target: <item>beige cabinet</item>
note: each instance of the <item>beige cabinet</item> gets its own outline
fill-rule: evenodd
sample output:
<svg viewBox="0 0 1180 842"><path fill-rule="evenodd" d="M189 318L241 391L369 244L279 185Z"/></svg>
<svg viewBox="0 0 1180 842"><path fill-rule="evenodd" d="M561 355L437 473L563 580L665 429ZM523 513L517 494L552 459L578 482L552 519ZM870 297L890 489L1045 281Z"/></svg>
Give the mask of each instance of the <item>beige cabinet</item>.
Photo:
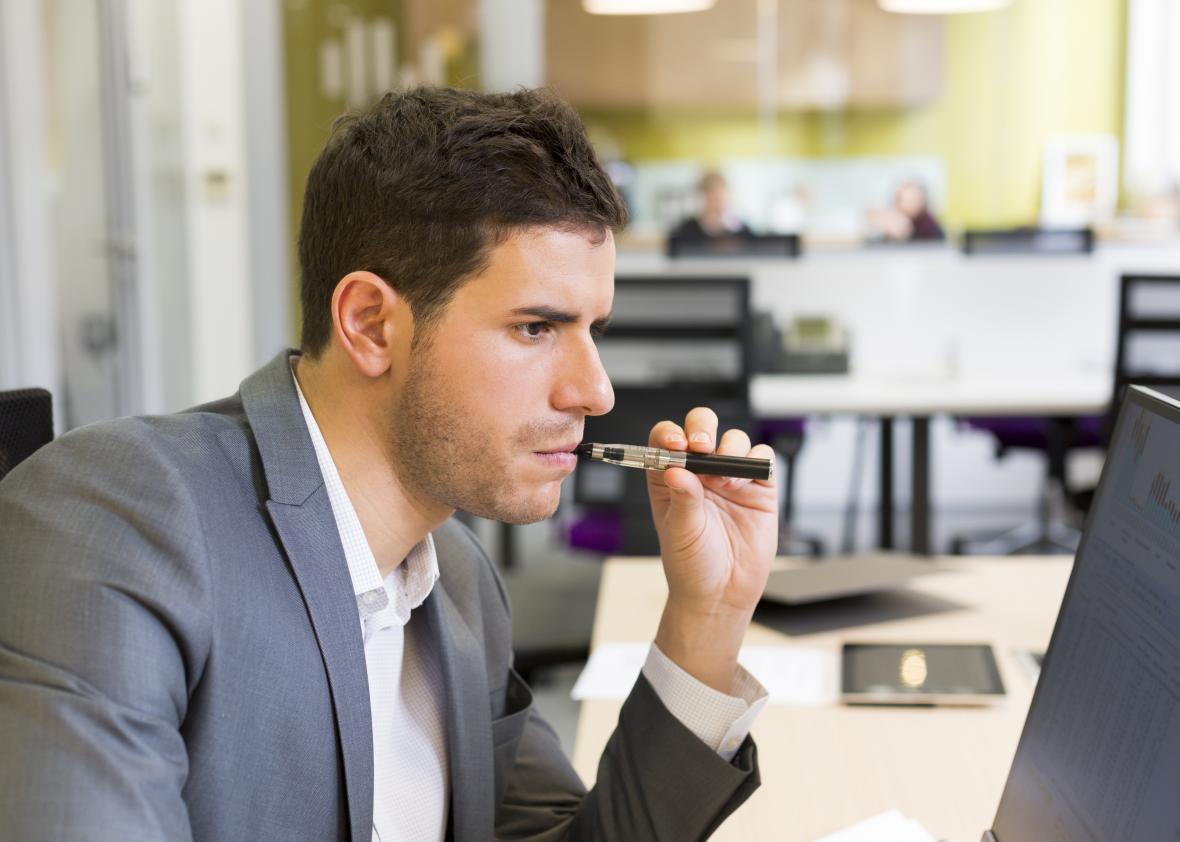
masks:
<svg viewBox="0 0 1180 842"><path fill-rule="evenodd" d="M774 62L770 90L778 107L800 109L917 105L934 99L941 91L944 42L944 20L936 16L898 15L881 11L874 0L718 0L712 10L697 13L636 16L603 16L584 13L579 0L548 0L546 7L546 71L548 81L576 106L609 108L652 107L755 107L759 96L759 49Z"/></svg>

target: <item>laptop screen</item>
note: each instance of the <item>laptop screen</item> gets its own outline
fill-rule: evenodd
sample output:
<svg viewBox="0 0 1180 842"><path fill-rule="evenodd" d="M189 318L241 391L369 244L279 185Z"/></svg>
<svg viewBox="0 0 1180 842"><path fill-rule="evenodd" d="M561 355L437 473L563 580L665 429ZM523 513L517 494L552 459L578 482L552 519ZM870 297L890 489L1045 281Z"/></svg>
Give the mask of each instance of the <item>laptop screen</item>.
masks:
<svg viewBox="0 0 1180 842"><path fill-rule="evenodd" d="M1180 840L1180 405L1137 389L1128 389L1068 587L993 828L997 842L1064 842L1068 840L1118 840L1122 842Z"/></svg>

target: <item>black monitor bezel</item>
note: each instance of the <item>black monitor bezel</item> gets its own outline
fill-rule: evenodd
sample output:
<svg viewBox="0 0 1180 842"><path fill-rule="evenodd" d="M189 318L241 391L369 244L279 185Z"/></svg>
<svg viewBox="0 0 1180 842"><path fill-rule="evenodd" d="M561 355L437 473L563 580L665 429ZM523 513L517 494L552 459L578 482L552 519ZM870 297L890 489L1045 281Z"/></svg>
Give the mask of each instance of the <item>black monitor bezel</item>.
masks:
<svg viewBox="0 0 1180 842"><path fill-rule="evenodd" d="M1021 732L993 820L990 838L996 842L1006 842L994 832L1012 780L1012 773L1025 741L1030 723L1041 699L1046 681L1054 662L1054 645L1058 639L1062 618L1074 592L1075 582L1083 565L1090 563L1085 561L1097 505L1103 498L1103 491L1109 479L1111 460L1108 456L1104 463L1089 512L1086 517L1081 540L1075 554L1073 566L1042 664L1040 673ZM1109 443L1113 446L1120 441L1123 429L1134 408L1146 409L1180 426L1180 402L1144 387L1133 384L1127 387Z"/></svg>

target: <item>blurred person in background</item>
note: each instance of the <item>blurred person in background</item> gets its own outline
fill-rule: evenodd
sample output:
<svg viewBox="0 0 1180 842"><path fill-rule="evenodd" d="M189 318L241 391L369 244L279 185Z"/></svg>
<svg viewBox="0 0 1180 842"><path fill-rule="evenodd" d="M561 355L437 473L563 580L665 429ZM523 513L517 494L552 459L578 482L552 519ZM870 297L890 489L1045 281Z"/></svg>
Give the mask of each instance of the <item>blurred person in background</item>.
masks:
<svg viewBox="0 0 1180 842"><path fill-rule="evenodd" d="M746 225L730 208L728 183L719 171L711 170L703 175L697 186L701 209L698 215L683 219L670 233L670 238L686 242L703 242L713 239L725 239L750 236L752 232Z"/></svg>
<svg viewBox="0 0 1180 842"><path fill-rule="evenodd" d="M915 179L907 179L897 186L891 207L869 210L867 217L872 239L900 242L917 241L936 241L944 239L943 229L930 210L926 188Z"/></svg>

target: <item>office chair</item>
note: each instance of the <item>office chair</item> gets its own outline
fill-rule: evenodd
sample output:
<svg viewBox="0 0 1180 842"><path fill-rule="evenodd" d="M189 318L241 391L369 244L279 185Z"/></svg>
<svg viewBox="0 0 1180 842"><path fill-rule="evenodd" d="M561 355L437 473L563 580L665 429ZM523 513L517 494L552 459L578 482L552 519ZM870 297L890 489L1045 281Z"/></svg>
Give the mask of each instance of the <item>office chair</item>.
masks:
<svg viewBox="0 0 1180 842"><path fill-rule="evenodd" d="M731 277L672 277L617 278L612 325L597 347L615 388L616 408L606 416L586 418L584 440L614 443L646 444L651 426L663 418L681 422L690 408L707 405L718 413L721 431L733 426L754 432L749 403L749 381L752 360L748 279ZM569 546L602 554L658 555L658 538L651 519L645 472L585 461L574 474L574 500L579 512L565 527Z"/></svg>
<svg viewBox="0 0 1180 842"><path fill-rule="evenodd" d="M1127 274L1120 277L1120 295L1112 398L1107 414L1076 419L986 418L966 419L967 425L993 433L996 438L998 455L1011 448L1031 448L1045 452L1047 459L1047 482L1041 497L1040 517L1034 526L1026 525L994 539L979 541L957 537L951 551L1007 554L1057 548L1074 551L1080 532L1061 522L1059 512L1072 507L1075 522L1081 523L1092 499L1092 489L1072 490L1066 484L1065 459L1070 450L1083 447L1105 447L1113 427L1113 420L1127 384L1140 384L1180 398L1180 276Z"/></svg>
<svg viewBox="0 0 1180 842"><path fill-rule="evenodd" d="M0 480L19 463L53 438L52 398L47 390L32 388L0 392Z"/></svg>
<svg viewBox="0 0 1180 842"><path fill-rule="evenodd" d="M952 553L1012 554L1030 552L1073 552L1081 533L1066 521L1065 509L1069 496L1066 489L1065 464L1070 449L1101 446L1102 419L1097 417L1077 419L1058 418L977 416L960 419L964 427L988 433L995 441L997 459L1014 450L1031 450L1045 454L1047 471L1039 500L1039 513L1035 520L998 535L987 537L956 536L952 541ZM1094 250L1094 234L1090 228L1062 229L1020 227L1009 229L974 229L963 232L962 247L964 255L1040 255L1089 254Z"/></svg>
<svg viewBox="0 0 1180 842"><path fill-rule="evenodd" d="M1133 384L1146 386L1180 400L1180 275L1126 274L1120 277L1119 310L1112 400L1101 431L1104 445L1108 440L1126 387ZM1093 488L1070 492L1070 501L1082 512L1088 511L1093 495Z"/></svg>
<svg viewBox="0 0 1180 842"><path fill-rule="evenodd" d="M759 419L758 424L760 440L769 444L780 458L776 467L777 481L784 486L784 494L780 515L778 555L806 555L817 558L825 555L825 547L822 539L815 535L798 532L794 520L794 494L797 459L806 439L806 419L796 417L771 419Z"/></svg>
<svg viewBox="0 0 1180 842"><path fill-rule="evenodd" d="M1066 460L1070 451L1082 448L1094 448L1103 445L1104 416L1085 416L1076 419L1023 417L974 417L962 419L962 426L989 433L995 441L996 459L1002 458L1011 450L1030 450L1045 454L1046 471L1038 500L1038 513L1034 520L996 535L986 536L957 536L952 539L951 552L957 554L1009 555L1031 553L1070 553L1075 552L1081 531L1071 522L1080 523L1081 517L1075 512L1071 518L1068 508L1072 500L1066 483Z"/></svg>

